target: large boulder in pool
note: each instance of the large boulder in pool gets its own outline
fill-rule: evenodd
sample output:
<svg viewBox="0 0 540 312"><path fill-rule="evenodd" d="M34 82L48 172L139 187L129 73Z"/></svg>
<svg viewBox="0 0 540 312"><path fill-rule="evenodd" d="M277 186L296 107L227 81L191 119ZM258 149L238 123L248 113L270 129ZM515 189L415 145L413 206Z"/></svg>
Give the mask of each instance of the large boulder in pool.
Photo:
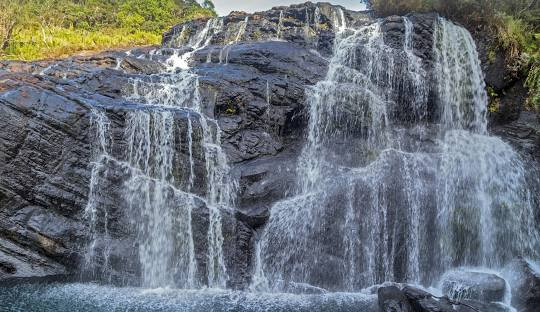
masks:
<svg viewBox="0 0 540 312"><path fill-rule="evenodd" d="M486 302L503 302L506 290L506 283L504 279L494 274L489 273L459 270L454 270L446 273L443 277L441 283L441 288L444 294L448 296L449 298L457 300L464 299L471 299Z"/></svg>

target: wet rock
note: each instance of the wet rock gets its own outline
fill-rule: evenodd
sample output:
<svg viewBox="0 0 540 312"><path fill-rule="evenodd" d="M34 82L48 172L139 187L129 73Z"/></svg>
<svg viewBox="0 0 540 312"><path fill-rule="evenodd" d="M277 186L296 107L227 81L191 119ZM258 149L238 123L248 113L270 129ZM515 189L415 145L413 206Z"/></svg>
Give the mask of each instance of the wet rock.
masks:
<svg viewBox="0 0 540 312"><path fill-rule="evenodd" d="M224 18L223 23L210 25L208 20L196 20L175 26L163 36L163 47L178 47L197 40L196 35L209 25L220 32L211 39L210 45L217 45L224 46L240 41L258 41L281 40L291 42L308 49L313 49L326 56L331 55L335 34L344 24L357 26L371 22L373 18L366 12L356 12L326 3L319 3L315 4L308 2L303 4L293 5L286 7L277 7L268 11L249 14L242 12L234 12Z"/></svg>
<svg viewBox="0 0 540 312"><path fill-rule="evenodd" d="M510 263L505 269L507 273L506 275L510 277L508 281L512 289L512 304L519 312L529 312L538 311L538 307L540 307L540 272L533 267L530 262L522 259L518 259Z"/></svg>
<svg viewBox="0 0 540 312"><path fill-rule="evenodd" d="M472 299L487 302L503 302L506 290L506 283L504 279L494 274L481 272L476 272L457 270L446 273L443 277L441 283L441 287L444 294L451 298L456 300L467 299Z"/></svg>
<svg viewBox="0 0 540 312"><path fill-rule="evenodd" d="M454 305L455 311L460 312L511 312L516 311L511 307L507 306L501 303L488 303L472 300L461 300L460 304Z"/></svg>
<svg viewBox="0 0 540 312"><path fill-rule="evenodd" d="M110 153L118 159L123 159L126 152L126 139L123 135L126 118L130 112L145 112L151 108L101 94L97 90L107 93L107 84L113 85L114 75L125 77L123 72L97 68L90 70L88 76L109 76L101 85L84 87L77 83L84 83L87 79L57 81L55 71L66 64L60 63L49 76L33 75L33 71L17 73L1 73L0 92L0 158L2 162L0 169L0 257L2 272L0 279L42 276L54 276L79 272L86 252L90 232L84 212L87 205L96 129L92 125L93 111L101 111L108 116L111 122L111 137L115 147ZM122 194L123 184L129 176L123 163L107 159L107 179L103 179L100 186L108 190L100 199L98 214L105 214L108 218L105 224L97 224L98 231L107 235L97 235L95 250L99 256L97 262L108 266L107 271L109 281L136 283L138 268L133 232L129 227L129 218ZM194 168L200 178L206 176L199 173L204 169L201 148L200 124L196 118L192 118L193 135ZM184 177L189 158L187 144L181 144L174 161L176 174ZM178 138L187 131L189 115L180 109L173 109ZM194 183L194 192L203 192L204 181L196 179ZM126 80L118 79L115 87L121 89ZM72 72L80 72L81 68L73 65ZM106 253L108 258L101 257Z"/></svg>
<svg viewBox="0 0 540 312"><path fill-rule="evenodd" d="M436 312L434 311L447 312L454 311L454 305L445 297L441 298L435 297L431 294L421 289L411 286L407 285L403 288L403 292L408 299L412 306L414 310L412 311L425 312Z"/></svg>
<svg viewBox="0 0 540 312"><path fill-rule="evenodd" d="M305 86L314 84L323 78L327 70L327 61L307 50L291 43L281 42L243 43L229 47L229 62L226 67L219 63L216 52L209 63L205 63L208 53L212 53L212 47L198 51L194 58L202 63L196 69L205 102L213 103L206 114L218 119L223 134L222 139L230 161L236 163L266 156L275 156L284 149L284 144L291 138L297 137L306 121L303 109L305 100Z"/></svg>
<svg viewBox="0 0 540 312"><path fill-rule="evenodd" d="M15 243L10 240L0 237L0 281L4 280L20 278L39 277L58 275L63 275L67 274L67 270L65 266L33 250L27 246L22 246Z"/></svg>
<svg viewBox="0 0 540 312"><path fill-rule="evenodd" d="M409 302L408 298L405 295L398 287L394 286L380 287L377 292L378 298L378 303L379 307L382 312L414 312L413 308Z"/></svg>
<svg viewBox="0 0 540 312"><path fill-rule="evenodd" d="M455 301L451 300L446 297L437 297L419 288L409 285L398 284L391 286L383 286L378 288L378 301L381 312L399 312L403 311L420 312L453 312L457 311L464 312L487 312L506 311L504 310L494 310L492 305L482 304L475 301L466 302L464 301Z"/></svg>
<svg viewBox="0 0 540 312"><path fill-rule="evenodd" d="M135 90L133 79L140 78L146 81L157 79L164 68L163 61L175 53L194 52L191 65L197 76L204 105L203 113L217 120L222 131L221 140L239 184L236 211L222 211L223 219L224 250L230 288L245 288L252 274L254 233L266 224L271 206L295 193L296 181L296 163L304 142L307 120L306 89L325 78L336 32L346 24L354 27L375 22L368 13L354 12L328 4L307 3L251 14L235 12L213 27L220 29L205 48L198 50L184 46L197 40L197 33L208 25L208 20L196 20L175 27L164 35L162 50L155 47L103 53L87 57L75 57L60 61L20 62L0 62L0 278L60 275L78 272L85 253L89 231L84 212L88 197L95 132L90 122L92 109L104 112L111 122L111 136L115 146L111 154L120 159L125 155L128 144L123 136L127 113L137 111L149 112L154 108L125 100ZM136 284L140 275L133 227L129 225L122 189L130 174L123 164L110 160L106 180L99 186L108 191L101 199L99 215L107 215L107 236L104 224L97 224L96 253L108 255L107 277L120 283ZM188 169L187 119L191 118L194 129L193 155L196 177L192 191L199 196L205 193L205 166L200 125L197 117L182 110L174 110L175 135L180 141L174 162L176 182L179 186ZM382 304L395 302L400 308L407 309L404 298L421 311L444 311L451 303L443 298L436 298L419 290L381 289ZM413 14L408 17L413 24L415 53L429 72L432 59L433 14ZM520 121L495 130L531 157L539 159L538 136L531 124ZM199 278L204 284L207 256L208 208L200 201L192 218ZM344 255L334 255L332 231L336 228L336 216L328 216L317 234L329 264ZM401 49L404 39L403 17L389 17L383 23L384 38L390 46ZM384 177L396 203L405 199L394 177ZM412 121L410 106L404 105L391 114L393 118ZM335 272L324 272L319 278L328 283L324 287L331 290ZM336 193L328 204L345 206L346 201L344 194ZM301 284L290 289L316 293L323 292ZM336 153L355 142L347 137L347 142L336 142ZM425 140L420 148L432 153L434 142ZM98 271L103 270L106 262L104 256L98 260ZM402 280L404 270L398 269L394 276ZM409 132L402 139L424 135ZM352 158L343 165L359 165ZM364 195L363 185L358 185L356 192ZM360 146L357 153L369 153ZM350 115L353 110L345 107L344 112ZM406 242L396 242L396 246L404 246ZM390 158L389 165L397 166ZM429 179L430 173L421 173Z"/></svg>
<svg viewBox="0 0 540 312"><path fill-rule="evenodd" d="M501 125L496 125L492 127L492 132L507 141L527 159L540 162L540 122L537 117L533 112L520 112L519 119L512 122ZM532 165L531 171L536 165Z"/></svg>
<svg viewBox="0 0 540 312"><path fill-rule="evenodd" d="M238 196L239 194L238 209L242 214L241 218L247 222L254 228L259 228L265 224L269 216L269 211L271 207L276 201L286 198L288 194L293 193L296 185L296 162L300 149L291 149L273 157L265 157L240 164L234 168L234 174L239 177L239 181Z"/></svg>
<svg viewBox="0 0 540 312"><path fill-rule="evenodd" d="M437 297L421 289L409 285L405 285L402 291L408 299L415 312L452 312L456 311L461 312L511 312L511 308L498 303L488 303L467 299L454 300L447 297Z"/></svg>

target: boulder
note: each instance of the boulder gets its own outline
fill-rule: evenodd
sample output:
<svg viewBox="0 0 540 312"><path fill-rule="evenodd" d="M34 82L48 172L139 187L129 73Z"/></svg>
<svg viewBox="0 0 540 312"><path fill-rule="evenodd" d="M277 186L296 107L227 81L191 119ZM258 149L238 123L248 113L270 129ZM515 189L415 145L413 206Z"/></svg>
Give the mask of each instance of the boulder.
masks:
<svg viewBox="0 0 540 312"><path fill-rule="evenodd" d="M484 303L479 301L466 299L467 300L452 300L447 297L437 297L426 291L415 286L403 284L398 284L394 285L381 285L377 290L379 307L381 312L399 312L403 311L420 312L509 312L512 310L502 304L490 303Z"/></svg>
<svg viewBox="0 0 540 312"><path fill-rule="evenodd" d="M505 268L506 274L508 277L508 281L512 289L512 304L519 312L529 312L538 311L538 307L540 307L540 272L537 265L536 269L532 263L523 259L518 259L513 261Z"/></svg>
<svg viewBox="0 0 540 312"><path fill-rule="evenodd" d="M408 299L402 291L398 287L394 286L387 286L379 288L377 292L378 298L378 304L381 312L412 312L414 311Z"/></svg>
<svg viewBox="0 0 540 312"><path fill-rule="evenodd" d="M408 299L415 312L449 312L454 311L454 307L453 303L449 301L447 297L438 298L427 292L414 286L407 285L403 288L403 292Z"/></svg>
<svg viewBox="0 0 540 312"><path fill-rule="evenodd" d="M497 275L490 273L479 272L460 270L448 272L443 276L441 283L441 287L444 294L453 300L470 299L479 300L485 302L500 302L504 301L506 290L506 284L505 280Z"/></svg>

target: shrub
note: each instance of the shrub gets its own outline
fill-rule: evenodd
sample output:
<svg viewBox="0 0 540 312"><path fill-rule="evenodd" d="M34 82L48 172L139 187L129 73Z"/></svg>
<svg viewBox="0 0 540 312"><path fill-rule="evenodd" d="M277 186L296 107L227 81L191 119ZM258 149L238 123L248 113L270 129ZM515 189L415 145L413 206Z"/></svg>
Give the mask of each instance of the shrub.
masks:
<svg viewBox="0 0 540 312"><path fill-rule="evenodd" d="M509 56L514 59L519 57L522 52L527 52L536 49L533 36L532 37L533 32L532 27L520 19L507 15L501 15L496 25L497 31L498 41L502 48L506 50Z"/></svg>

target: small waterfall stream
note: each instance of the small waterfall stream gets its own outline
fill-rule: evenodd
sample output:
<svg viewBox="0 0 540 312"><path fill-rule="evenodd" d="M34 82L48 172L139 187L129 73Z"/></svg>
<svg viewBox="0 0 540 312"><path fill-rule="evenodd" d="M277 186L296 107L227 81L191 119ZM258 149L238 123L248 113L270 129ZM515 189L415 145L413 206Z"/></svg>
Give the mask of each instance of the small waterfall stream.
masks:
<svg viewBox="0 0 540 312"><path fill-rule="evenodd" d="M142 273L142 285L151 288L170 286L184 288L196 288L200 286L193 234L192 217L194 210L206 206L209 213L207 241L206 280L203 284L210 287L225 288L228 279L223 257L223 238L221 224L221 211L231 209L234 200L235 182L231 180L226 156L221 148L219 127L216 121L204 115L197 77L187 69L177 70L185 67L188 56L175 53L165 62L169 70L163 74L133 79L133 92L125 97L131 102L144 104L144 108L133 110L127 113L123 136L127 142L127 151L125 159L114 159L107 151L111 149L111 142L107 139L110 123L103 112L96 113L96 127L100 155L94 165L87 212L90 223L94 226L102 221L96 219L97 210L108 211L95 204L100 194L94 190L99 180L107 178L102 169L107 166L107 161L113 161L129 172L123 192L131 222L135 228L139 250L138 255ZM199 49L208 44L214 32L219 30L219 19L209 20L204 30L195 38L193 49ZM197 178L195 170L196 162L195 148L202 148L205 176ZM187 119L187 133L179 133L178 117ZM180 150L188 150L187 165L178 159ZM87 266L92 265L93 252L89 252ZM195 182L206 185L200 190L195 190ZM89 249L94 250L97 237L93 238ZM102 255L103 260L107 261L107 255Z"/></svg>
<svg viewBox="0 0 540 312"><path fill-rule="evenodd" d="M465 29L440 18L435 34L437 86L441 114L440 133L442 156L439 166L437 205L438 219L441 232L446 234L441 237L443 267L449 267L455 264L498 267L518 256L538 256L539 233L535 230L531 193L526 181L524 165L512 147L498 138L489 136L487 129L487 97L484 80L475 44L471 36Z"/></svg>
<svg viewBox="0 0 540 312"><path fill-rule="evenodd" d="M307 143L298 161L298 195L275 204L258 244L256 269L253 288L261 290L287 291L302 283L333 290L356 291L368 286L386 281L400 281L430 285L446 270L459 266L480 266L497 268L516 256L538 256L539 240L523 165L517 153L500 139L488 135L486 118L487 96L474 41L466 30L441 18L437 21L434 43L436 82L431 84L422 60L414 54L414 25L406 16L403 21L405 27L403 47L399 49L386 44L379 22L353 30L340 25L327 78L308 91L309 117ZM431 85L436 96L436 123L430 123L428 99ZM341 20L336 13L336 25Z"/></svg>

